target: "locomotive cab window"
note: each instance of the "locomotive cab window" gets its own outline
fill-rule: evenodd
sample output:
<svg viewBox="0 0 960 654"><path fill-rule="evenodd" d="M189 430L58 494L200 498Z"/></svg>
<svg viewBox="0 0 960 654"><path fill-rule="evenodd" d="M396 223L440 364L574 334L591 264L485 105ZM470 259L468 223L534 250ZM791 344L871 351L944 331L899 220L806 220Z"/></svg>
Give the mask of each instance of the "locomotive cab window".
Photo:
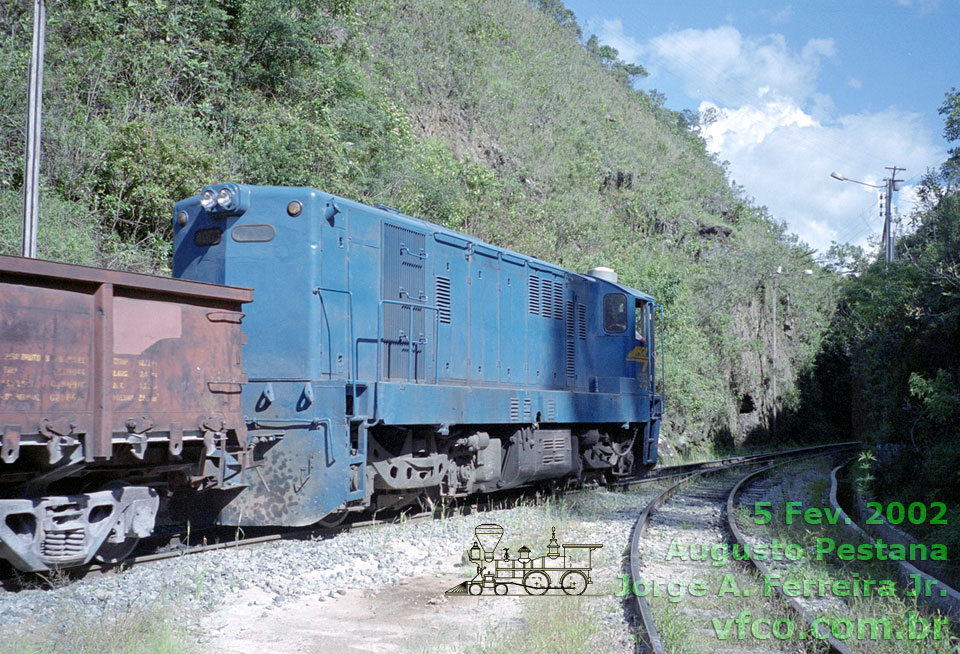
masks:
<svg viewBox="0 0 960 654"><path fill-rule="evenodd" d="M619 293L612 293L604 296L603 303L604 329L607 333L617 334L625 332L627 328L627 306L626 295Z"/></svg>
<svg viewBox="0 0 960 654"><path fill-rule="evenodd" d="M649 315L649 307L648 303L642 300L636 300L635 307L635 340L645 347L648 343Z"/></svg>

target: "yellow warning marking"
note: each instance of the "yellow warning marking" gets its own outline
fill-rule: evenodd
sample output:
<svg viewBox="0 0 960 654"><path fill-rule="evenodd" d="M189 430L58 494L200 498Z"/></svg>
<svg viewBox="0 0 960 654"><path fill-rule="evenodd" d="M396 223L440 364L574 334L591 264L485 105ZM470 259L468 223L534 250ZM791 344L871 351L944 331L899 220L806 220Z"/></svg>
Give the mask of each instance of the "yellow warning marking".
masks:
<svg viewBox="0 0 960 654"><path fill-rule="evenodd" d="M628 361L634 361L639 362L648 360L648 350L646 346L637 346L631 350L626 357Z"/></svg>

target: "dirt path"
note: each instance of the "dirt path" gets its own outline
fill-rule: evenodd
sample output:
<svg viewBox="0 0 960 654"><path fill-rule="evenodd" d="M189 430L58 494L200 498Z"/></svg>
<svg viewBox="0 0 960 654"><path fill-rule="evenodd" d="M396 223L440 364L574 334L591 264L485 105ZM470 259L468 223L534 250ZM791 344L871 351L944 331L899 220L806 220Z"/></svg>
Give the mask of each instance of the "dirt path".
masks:
<svg viewBox="0 0 960 654"><path fill-rule="evenodd" d="M375 593L353 590L321 601L319 595L306 595L276 607L271 594L259 589L249 589L241 593L234 604L223 606L202 621L203 636L201 643L205 652L223 654L264 654L278 652L297 654L320 652L338 654L373 652L439 652L474 651L483 634L490 633L494 625L519 624L521 598L444 597L443 592L463 580L462 576L446 574L409 578Z"/></svg>

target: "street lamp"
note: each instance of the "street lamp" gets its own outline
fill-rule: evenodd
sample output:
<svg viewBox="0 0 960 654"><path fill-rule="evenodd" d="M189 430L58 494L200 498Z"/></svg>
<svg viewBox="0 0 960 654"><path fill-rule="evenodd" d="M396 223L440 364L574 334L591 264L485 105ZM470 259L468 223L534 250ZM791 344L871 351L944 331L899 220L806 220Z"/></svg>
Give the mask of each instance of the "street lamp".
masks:
<svg viewBox="0 0 960 654"><path fill-rule="evenodd" d="M772 305L772 387L772 439L776 440L777 422L777 364L777 288L776 281L778 277L784 274L782 266L778 266L776 270L770 274L773 278L772 289L773 300ZM793 274L801 274L807 276L813 275L813 269L805 269Z"/></svg>
<svg viewBox="0 0 960 654"><path fill-rule="evenodd" d="M884 223L882 240L884 245L885 258L888 263L894 260L894 242L892 230L892 225L891 202L893 192L899 190L898 183L904 181L896 179L897 171L904 171L906 170L895 166L885 168L892 171L891 176L885 180L885 185L875 185L852 179L846 177L842 174L835 171L830 174L831 177L839 181L846 181L859 184L873 188L886 189L884 197Z"/></svg>
<svg viewBox="0 0 960 654"><path fill-rule="evenodd" d="M834 171L829 175L833 178L839 181L847 181L867 186L874 188L885 188L885 185L876 185L867 183L853 179L847 178L842 174L838 172Z"/></svg>

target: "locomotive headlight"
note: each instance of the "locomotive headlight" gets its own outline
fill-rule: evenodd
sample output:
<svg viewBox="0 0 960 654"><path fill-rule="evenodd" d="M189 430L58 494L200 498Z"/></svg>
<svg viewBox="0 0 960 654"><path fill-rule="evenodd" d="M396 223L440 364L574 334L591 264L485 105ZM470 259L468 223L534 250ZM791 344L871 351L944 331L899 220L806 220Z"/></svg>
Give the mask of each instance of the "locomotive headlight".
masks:
<svg viewBox="0 0 960 654"><path fill-rule="evenodd" d="M220 189L216 202L223 209L228 211L234 208L234 199L233 194L229 188L225 187Z"/></svg>
<svg viewBox="0 0 960 654"><path fill-rule="evenodd" d="M207 189L202 192L200 202L201 206L207 211L209 211L217 205L217 195L213 189Z"/></svg>
<svg viewBox="0 0 960 654"><path fill-rule="evenodd" d="M249 207L250 197L250 191L241 185L230 183L231 184L209 186L203 189L200 195L200 204L211 218L224 218L228 216L235 216L243 214Z"/></svg>

